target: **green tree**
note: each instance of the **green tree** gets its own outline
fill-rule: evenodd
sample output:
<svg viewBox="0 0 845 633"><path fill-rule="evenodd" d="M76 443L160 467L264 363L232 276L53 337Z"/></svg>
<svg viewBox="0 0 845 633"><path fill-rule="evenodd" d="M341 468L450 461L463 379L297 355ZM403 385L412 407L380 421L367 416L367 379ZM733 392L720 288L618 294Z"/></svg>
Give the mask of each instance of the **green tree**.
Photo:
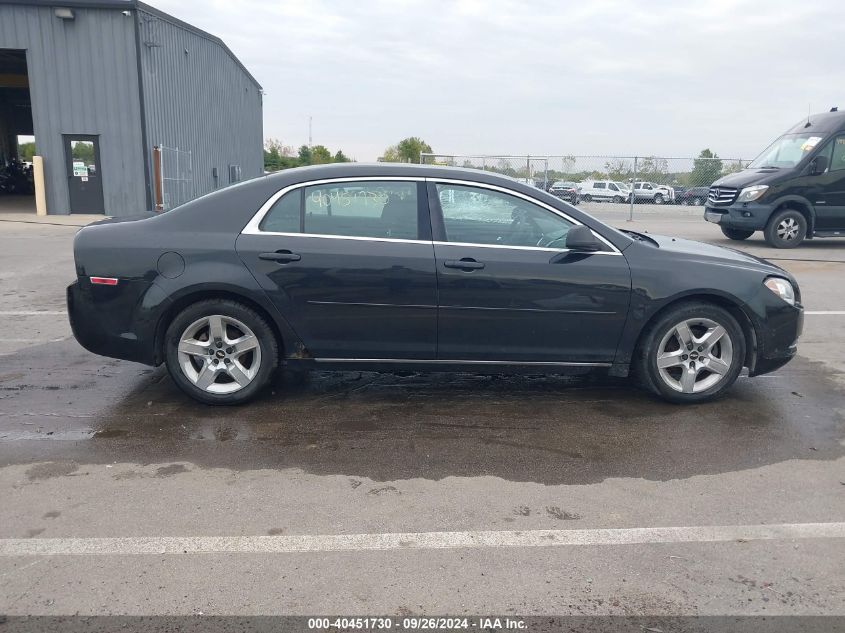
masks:
<svg viewBox="0 0 845 633"><path fill-rule="evenodd" d="M723 166L722 162L717 155L708 149L704 149L694 161L693 169L689 178L689 182L691 186L709 186L721 176Z"/></svg>
<svg viewBox="0 0 845 633"><path fill-rule="evenodd" d="M333 162L337 163L346 162L352 162L352 160L345 155L342 150L338 150L334 155Z"/></svg>
<svg viewBox="0 0 845 633"><path fill-rule="evenodd" d="M408 137L396 144L386 148L381 159L384 162L402 162L418 164L420 160L421 153L431 153L432 149L430 145L418 137Z"/></svg>
<svg viewBox="0 0 845 633"><path fill-rule="evenodd" d="M21 161L27 162L31 162L36 150L34 142L26 142L18 144L18 156Z"/></svg>
<svg viewBox="0 0 845 633"><path fill-rule="evenodd" d="M626 181L633 176L633 167L631 162L623 159L613 159L605 162L605 168L608 179L618 181Z"/></svg>
<svg viewBox="0 0 845 633"><path fill-rule="evenodd" d="M638 159L637 172L637 180L648 181L659 183L665 183L668 179L668 162L665 158L649 157Z"/></svg>

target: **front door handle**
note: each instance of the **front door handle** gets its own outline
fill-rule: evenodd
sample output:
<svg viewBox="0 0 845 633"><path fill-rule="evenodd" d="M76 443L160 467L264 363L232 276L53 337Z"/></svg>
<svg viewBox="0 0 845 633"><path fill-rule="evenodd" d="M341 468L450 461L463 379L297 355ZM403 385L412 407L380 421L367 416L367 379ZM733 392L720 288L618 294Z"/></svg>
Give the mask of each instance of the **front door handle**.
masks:
<svg viewBox="0 0 845 633"><path fill-rule="evenodd" d="M262 253L258 257L262 260L274 261L280 263L287 263L301 260L301 256L288 250L277 250L279 251Z"/></svg>
<svg viewBox="0 0 845 633"><path fill-rule="evenodd" d="M453 268L468 271L483 269L486 264L479 262L472 258L467 257L459 260L448 260L444 261L444 266L448 268Z"/></svg>

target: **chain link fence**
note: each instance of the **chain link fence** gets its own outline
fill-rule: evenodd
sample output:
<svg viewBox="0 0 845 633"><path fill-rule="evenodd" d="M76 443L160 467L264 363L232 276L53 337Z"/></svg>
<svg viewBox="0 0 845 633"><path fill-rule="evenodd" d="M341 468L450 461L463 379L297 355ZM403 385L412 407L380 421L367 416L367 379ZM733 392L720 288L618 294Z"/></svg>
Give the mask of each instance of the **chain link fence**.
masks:
<svg viewBox="0 0 845 633"><path fill-rule="evenodd" d="M570 202L669 205L704 206L711 183L724 175L744 169L750 161L744 159L638 156L580 156L570 155L548 156L521 155L515 156L475 155L455 155L423 153L419 162L423 164L464 167L490 171L506 175L559 196Z"/></svg>
<svg viewBox="0 0 845 633"><path fill-rule="evenodd" d="M160 145L154 147L154 166L156 178L155 186L156 200L156 209L160 211L166 211L191 200L195 197L192 164L192 152Z"/></svg>

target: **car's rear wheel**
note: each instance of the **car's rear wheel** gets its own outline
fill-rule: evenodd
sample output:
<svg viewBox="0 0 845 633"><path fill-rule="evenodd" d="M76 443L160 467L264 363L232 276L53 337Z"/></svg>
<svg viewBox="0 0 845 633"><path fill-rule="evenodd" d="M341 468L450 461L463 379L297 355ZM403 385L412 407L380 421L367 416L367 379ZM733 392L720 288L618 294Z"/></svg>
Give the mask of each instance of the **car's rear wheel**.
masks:
<svg viewBox="0 0 845 633"><path fill-rule="evenodd" d="M623 199L622 198L622 197L617 195L612 197L612 202L617 203L621 203Z"/></svg>
<svg viewBox="0 0 845 633"><path fill-rule="evenodd" d="M722 233L727 237L732 240L741 241L746 239L753 235L754 231L752 230L745 230L733 228L725 227L721 227Z"/></svg>
<svg viewBox="0 0 845 633"><path fill-rule="evenodd" d="M683 404L701 402L719 396L735 382L743 367L746 349L745 339L741 328L734 317L720 306L702 302L692 302L679 305L666 312L649 328L639 346L636 370L646 387L670 402Z"/></svg>
<svg viewBox="0 0 845 633"><path fill-rule="evenodd" d="M244 403L252 398L265 386L275 370L278 362L278 346L274 333L262 316L247 306L231 300L205 300L194 304L180 312L169 325L165 337L165 357L168 370L175 383L192 398L207 404L228 405Z"/></svg>
<svg viewBox="0 0 845 633"><path fill-rule="evenodd" d="M689 206L690 202L687 198L683 198L682 200L681 198L680 204L683 206Z"/></svg>
<svg viewBox="0 0 845 633"><path fill-rule="evenodd" d="M704 199L701 197L694 197L691 203L695 206L702 206L704 203Z"/></svg>
<svg viewBox="0 0 845 633"><path fill-rule="evenodd" d="M794 248L800 245L806 237L807 229L807 222L802 213L792 209L786 209L773 215L768 222L764 233L767 243L777 248Z"/></svg>
<svg viewBox="0 0 845 633"><path fill-rule="evenodd" d="M657 205L661 205L664 203L664 199L663 195L658 193L654 196L653 203Z"/></svg>

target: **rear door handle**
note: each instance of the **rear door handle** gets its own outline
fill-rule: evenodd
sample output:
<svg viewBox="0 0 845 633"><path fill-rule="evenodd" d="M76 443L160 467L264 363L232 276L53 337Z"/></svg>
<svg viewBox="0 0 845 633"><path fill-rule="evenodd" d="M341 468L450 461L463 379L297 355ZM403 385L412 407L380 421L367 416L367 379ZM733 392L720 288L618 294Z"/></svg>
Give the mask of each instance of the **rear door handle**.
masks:
<svg viewBox="0 0 845 633"><path fill-rule="evenodd" d="M288 250L278 250L280 251L261 253L258 257L262 260L274 261L280 263L285 263L299 261L301 260L301 256Z"/></svg>
<svg viewBox="0 0 845 633"><path fill-rule="evenodd" d="M486 266L484 263L476 261L475 259L467 257L459 260L448 260L444 261L444 266L448 268L453 268L468 271L482 269Z"/></svg>

